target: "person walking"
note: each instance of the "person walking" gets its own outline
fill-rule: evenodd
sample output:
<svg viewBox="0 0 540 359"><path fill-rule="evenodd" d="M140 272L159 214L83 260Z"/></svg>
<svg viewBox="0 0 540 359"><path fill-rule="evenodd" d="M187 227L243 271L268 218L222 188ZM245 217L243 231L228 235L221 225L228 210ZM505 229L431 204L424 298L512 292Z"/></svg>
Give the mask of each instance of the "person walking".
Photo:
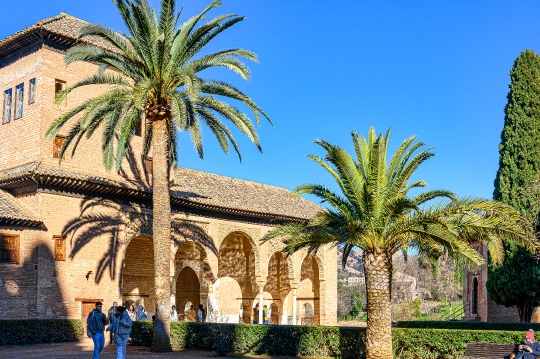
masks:
<svg viewBox="0 0 540 359"><path fill-rule="evenodd" d="M129 338L131 332L132 326L132 321L125 307L121 306L117 306L111 325L106 329L114 334L114 341L116 348L116 359L126 359L126 350L127 342Z"/></svg>
<svg viewBox="0 0 540 359"><path fill-rule="evenodd" d="M196 316L195 310L194 309L194 305L191 305L189 309L187 310L186 311L186 321L191 322L195 322L197 321Z"/></svg>
<svg viewBox="0 0 540 359"><path fill-rule="evenodd" d="M109 323L112 323L113 317L114 317L116 313L116 309L118 305L119 304L115 301L108 311L107 320L108 318ZM112 331L110 331L109 334L109 344L110 346L113 342L113 335L114 335Z"/></svg>
<svg viewBox="0 0 540 359"><path fill-rule="evenodd" d="M269 310L266 304L265 306L264 304L263 309L263 324L269 324Z"/></svg>
<svg viewBox="0 0 540 359"><path fill-rule="evenodd" d="M205 322L206 318L206 311L204 309L202 304L200 304L199 307L197 314L197 318L198 322Z"/></svg>
<svg viewBox="0 0 540 359"><path fill-rule="evenodd" d="M87 322L87 331L91 336L94 344L93 359L99 359L99 356L104 347L105 342L104 333L105 326L108 322L107 318L102 311L103 304L100 302L96 302L95 307L91 312L88 317Z"/></svg>
<svg viewBox="0 0 540 359"><path fill-rule="evenodd" d="M170 321L173 322L177 322L178 320L178 315L175 304L173 305L171 309Z"/></svg>

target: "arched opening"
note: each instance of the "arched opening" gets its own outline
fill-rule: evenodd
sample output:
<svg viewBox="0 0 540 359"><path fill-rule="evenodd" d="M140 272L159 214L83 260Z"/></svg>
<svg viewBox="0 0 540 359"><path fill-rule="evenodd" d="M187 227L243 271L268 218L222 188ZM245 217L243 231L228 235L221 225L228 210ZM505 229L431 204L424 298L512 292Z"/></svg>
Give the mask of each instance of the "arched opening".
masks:
<svg viewBox="0 0 540 359"><path fill-rule="evenodd" d="M206 302L208 290L207 279L212 277L205 250L198 242L188 241L181 244L178 248L175 257L175 271L176 275L175 302L181 320L185 319L185 304L188 300L194 305L194 309L197 310L200 303L206 308L207 304Z"/></svg>
<svg viewBox="0 0 540 359"><path fill-rule="evenodd" d="M313 255L308 255L304 260L301 267L301 280L298 292L298 307L300 310L300 323L306 325L320 325L320 293L319 266L316 259ZM306 311L309 307L310 311Z"/></svg>
<svg viewBox="0 0 540 359"><path fill-rule="evenodd" d="M472 314L478 314L478 281L476 277L473 278L473 283L471 297L471 310Z"/></svg>
<svg viewBox="0 0 540 359"><path fill-rule="evenodd" d="M196 311L200 303L200 284L198 276L191 267L184 267L178 275L176 282L176 305L180 320L185 320L186 305L188 310L192 303Z"/></svg>
<svg viewBox="0 0 540 359"><path fill-rule="evenodd" d="M245 301L252 302L258 293L255 274L255 254L249 238L245 233L239 232L233 232L224 239L220 247L218 255L218 281L222 287L221 279L226 277L232 279L238 284L240 291L234 299L236 304L232 306L222 304L231 300L230 295L225 291L221 292L217 290L214 291L215 301L217 306L223 315L227 315L235 318L233 322L239 322L239 317L244 318L250 317L250 306L244 306ZM239 313L239 309L242 304L243 313ZM227 306L227 313L223 312ZM234 311L230 308L235 308Z"/></svg>
<svg viewBox="0 0 540 359"><path fill-rule="evenodd" d="M268 273L267 280L264 291L270 293L271 297L273 298L270 304L271 311L270 320L272 324L279 324L286 321L283 319L284 309L285 300L291 289L289 281L289 277L294 275L289 272L289 266L285 254L280 252L276 252L271 257L268 264Z"/></svg>
<svg viewBox="0 0 540 359"><path fill-rule="evenodd" d="M125 253L124 266L122 274L122 302L133 304L136 309L139 305L143 305L150 319L155 310L154 279L154 258L153 241L151 237L143 236L133 238L127 247Z"/></svg>

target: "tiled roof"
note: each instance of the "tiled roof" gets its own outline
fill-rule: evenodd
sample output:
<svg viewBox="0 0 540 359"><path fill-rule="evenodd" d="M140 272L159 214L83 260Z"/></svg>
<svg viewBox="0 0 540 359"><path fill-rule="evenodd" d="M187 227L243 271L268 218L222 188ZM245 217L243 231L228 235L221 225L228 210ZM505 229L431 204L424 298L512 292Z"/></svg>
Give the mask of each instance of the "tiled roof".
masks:
<svg viewBox="0 0 540 359"><path fill-rule="evenodd" d="M42 38L63 44L67 46L72 46L77 40L80 29L89 23L65 13L61 13L55 16L38 21L37 23L17 32L0 41L0 56L10 53L30 44ZM85 37L82 42L90 43L105 48L112 48L108 42L96 37L93 36L89 37Z"/></svg>
<svg viewBox="0 0 540 359"><path fill-rule="evenodd" d="M38 225L42 221L36 216L23 204L9 193L3 190L0 190L0 224L5 223L27 225Z"/></svg>
<svg viewBox="0 0 540 359"><path fill-rule="evenodd" d="M301 197L292 197L290 192L283 188L188 169L178 168L175 172L174 184L171 188L171 202L177 205L217 212L228 213L260 218L287 220L302 220L310 218L323 208ZM58 187L75 188L83 190L115 196L119 195L147 200L151 198L151 188L125 180L117 180L64 170L35 163L31 163L17 168L0 173L0 188L15 188L34 183Z"/></svg>
<svg viewBox="0 0 540 359"><path fill-rule="evenodd" d="M291 192L286 189L254 182L183 168L176 168L175 173L175 184L171 189L174 196L185 198L193 202L214 206L228 208L232 210L246 211L271 214L302 219L309 219L323 208L301 197L292 197Z"/></svg>

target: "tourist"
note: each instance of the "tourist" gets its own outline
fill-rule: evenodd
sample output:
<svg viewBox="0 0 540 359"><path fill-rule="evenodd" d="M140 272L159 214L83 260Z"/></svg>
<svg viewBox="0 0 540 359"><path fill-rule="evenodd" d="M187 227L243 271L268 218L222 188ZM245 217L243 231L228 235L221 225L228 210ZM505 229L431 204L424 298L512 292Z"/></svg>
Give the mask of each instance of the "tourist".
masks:
<svg viewBox="0 0 540 359"><path fill-rule="evenodd" d="M194 305L191 305L189 309L185 311L186 317L186 321L191 322L195 322L197 321L196 316L196 314L194 309Z"/></svg>
<svg viewBox="0 0 540 359"><path fill-rule="evenodd" d="M108 318L109 323L112 323L113 317L114 317L116 313L116 309L118 305L119 304L115 301L108 311L107 320ZM110 346L113 342L113 333L111 330L109 333L109 344Z"/></svg>
<svg viewBox="0 0 540 359"><path fill-rule="evenodd" d="M540 344L535 341L534 336L534 331L530 328L526 333L524 341L519 345L517 347L510 357L510 358L521 359L534 359L538 356L540 356Z"/></svg>
<svg viewBox="0 0 540 359"><path fill-rule="evenodd" d="M91 336L94 344L93 359L99 359L99 356L105 344L104 333L105 326L108 322L107 318L102 311L102 302L96 302L95 307L90 313L87 320L87 331Z"/></svg>
<svg viewBox="0 0 540 359"><path fill-rule="evenodd" d="M206 318L206 311L204 309L202 304L200 304L197 313L197 318L198 322L205 322Z"/></svg>
<svg viewBox="0 0 540 359"><path fill-rule="evenodd" d="M253 309L253 324L258 324L259 308L259 304L257 303L255 307Z"/></svg>
<svg viewBox="0 0 540 359"><path fill-rule="evenodd" d="M129 338L131 331L132 325L132 321L125 307L119 305L117 308L111 324L107 329L109 331L114 333L114 341L116 348L117 355L116 359L126 359L126 350L127 342Z"/></svg>
<svg viewBox="0 0 540 359"><path fill-rule="evenodd" d="M136 320L138 321L142 321L146 319L147 319L147 315L144 311L144 307L141 305L139 305L136 314Z"/></svg>
<svg viewBox="0 0 540 359"><path fill-rule="evenodd" d="M267 305L264 305L263 308L263 324L269 324L269 320L268 309Z"/></svg>
<svg viewBox="0 0 540 359"><path fill-rule="evenodd" d="M177 322L178 320L178 315L175 304L173 305L171 309L171 313L170 318L171 322Z"/></svg>
<svg viewBox="0 0 540 359"><path fill-rule="evenodd" d="M128 315L129 315L131 320L134 321L136 320L136 313L135 308L133 304L130 304L129 306Z"/></svg>

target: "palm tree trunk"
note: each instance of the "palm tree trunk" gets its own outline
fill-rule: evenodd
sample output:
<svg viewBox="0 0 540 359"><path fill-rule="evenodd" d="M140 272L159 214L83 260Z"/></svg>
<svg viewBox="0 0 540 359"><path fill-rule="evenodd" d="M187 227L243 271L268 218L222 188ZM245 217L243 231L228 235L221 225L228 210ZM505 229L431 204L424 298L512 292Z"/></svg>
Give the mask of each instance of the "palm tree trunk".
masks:
<svg viewBox="0 0 540 359"><path fill-rule="evenodd" d="M391 328L391 277L392 259L390 254L378 250L375 252L364 252L363 258L366 282L367 300L367 311L368 317L366 335L366 359L386 359L393 358Z"/></svg>
<svg viewBox="0 0 540 359"><path fill-rule="evenodd" d="M169 183L169 140L167 128L167 119L152 120L152 126L153 135L152 139L153 191L153 239L154 255L156 312L152 344L152 350L160 352L172 352L170 341L170 252L171 230L171 213Z"/></svg>

